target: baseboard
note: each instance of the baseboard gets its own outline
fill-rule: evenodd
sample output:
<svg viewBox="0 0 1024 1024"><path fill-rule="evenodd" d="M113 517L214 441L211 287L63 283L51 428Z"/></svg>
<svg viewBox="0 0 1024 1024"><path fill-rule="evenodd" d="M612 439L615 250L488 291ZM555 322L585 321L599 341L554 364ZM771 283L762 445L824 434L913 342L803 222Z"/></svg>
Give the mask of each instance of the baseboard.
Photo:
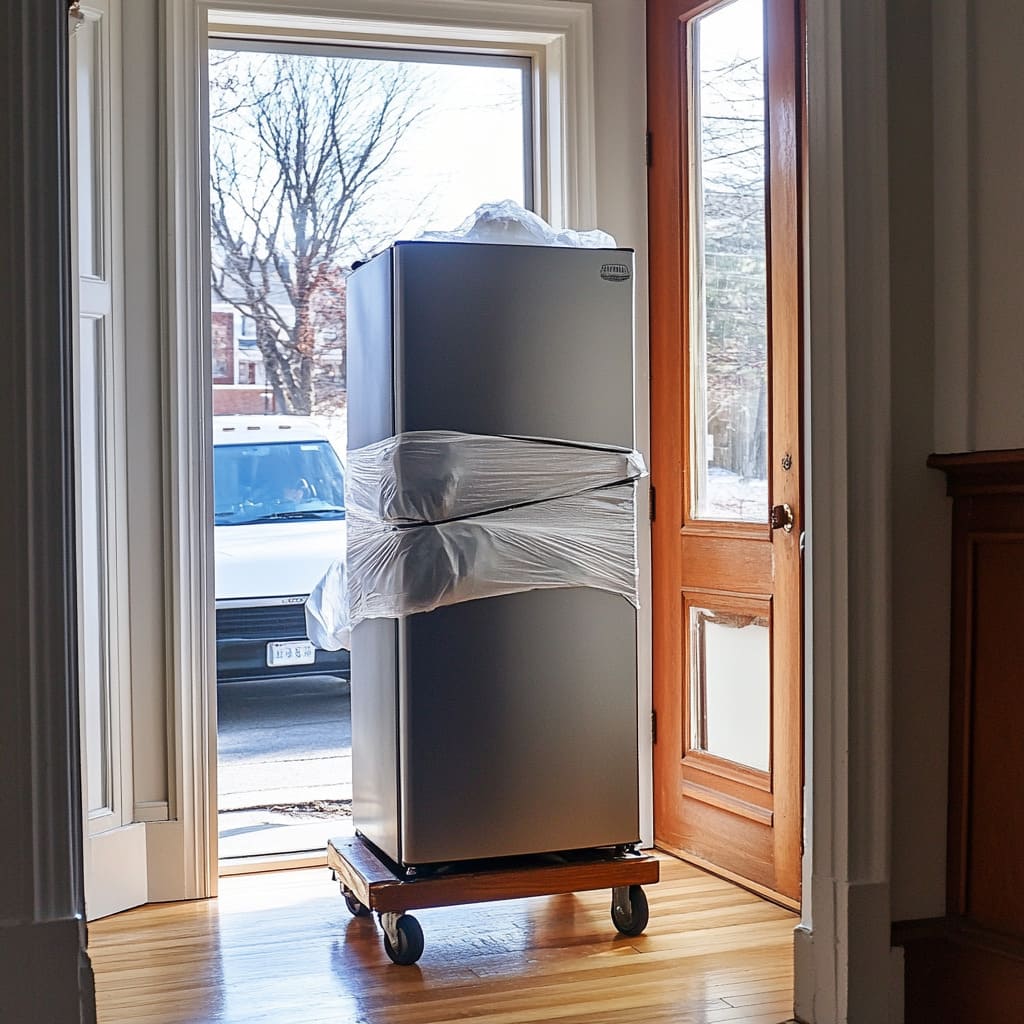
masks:
<svg viewBox="0 0 1024 1024"><path fill-rule="evenodd" d="M816 970L814 940L814 934L810 928L800 924L794 931L794 1012L797 1021L810 1024L814 1018Z"/></svg>
<svg viewBox="0 0 1024 1024"><path fill-rule="evenodd" d="M65 1024L96 1024L93 970L86 952L85 925L80 918L42 922L0 922L0 1020L7 1024L42 1024L47 1021Z"/></svg>
<svg viewBox="0 0 1024 1024"><path fill-rule="evenodd" d="M794 961L795 971L794 1012L799 1024L904 1024L904 951L891 944L888 910L888 886L882 883L836 884L832 879L814 879L810 902L814 927L802 924L794 930Z"/></svg>
<svg viewBox="0 0 1024 1024"><path fill-rule="evenodd" d="M85 876L86 912L88 920L92 921L146 903L148 899L146 839L146 826L140 822L86 838Z"/></svg>
<svg viewBox="0 0 1024 1024"><path fill-rule="evenodd" d="M170 902L183 900L208 898L216 895L216 873L208 877L205 866L197 860L197 851L192 847L193 835L180 818L166 821L150 821L145 823L147 864L148 902Z"/></svg>

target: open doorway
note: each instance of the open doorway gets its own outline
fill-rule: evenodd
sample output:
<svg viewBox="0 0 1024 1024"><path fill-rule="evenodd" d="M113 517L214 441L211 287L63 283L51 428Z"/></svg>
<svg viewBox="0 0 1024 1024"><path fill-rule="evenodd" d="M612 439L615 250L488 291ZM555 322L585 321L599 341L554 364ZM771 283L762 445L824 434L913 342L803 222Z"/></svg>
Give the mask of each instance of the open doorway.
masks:
<svg viewBox="0 0 1024 1024"><path fill-rule="evenodd" d="M352 266L399 239L457 227L479 204L508 199L531 209L534 191L532 61L523 57L212 38L208 62L211 244L211 317L218 740L218 834L222 868L325 848L326 840L351 828L350 666L347 651L318 651L306 637L305 598L334 561L345 556L344 468L346 447L346 282Z"/></svg>

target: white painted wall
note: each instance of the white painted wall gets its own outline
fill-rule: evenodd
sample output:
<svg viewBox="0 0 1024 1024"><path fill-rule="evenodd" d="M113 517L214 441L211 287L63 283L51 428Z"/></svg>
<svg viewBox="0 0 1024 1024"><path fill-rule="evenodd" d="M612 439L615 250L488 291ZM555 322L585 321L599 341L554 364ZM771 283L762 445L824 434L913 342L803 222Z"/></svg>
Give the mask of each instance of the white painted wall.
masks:
<svg viewBox="0 0 1024 1024"><path fill-rule="evenodd" d="M971 447L977 450L1024 447L1024 216L1024 76L1020 73L1024 51L1024 13L1014 0L976 0L971 6L972 21L969 31L972 39L973 73L969 103L974 148L970 193L974 206L974 265L970 276L974 302L973 335L975 378L970 382L973 429Z"/></svg>
<svg viewBox="0 0 1024 1024"><path fill-rule="evenodd" d="M934 446L933 396L935 383L933 240L930 1L908 0L898 11L890 4L889 17L892 379L893 561L891 625L893 696L892 918L896 920L940 915L944 908L949 615L949 513L943 476L924 465Z"/></svg>
<svg viewBox="0 0 1024 1024"><path fill-rule="evenodd" d="M941 915L945 908L946 771L948 746L950 505L942 475L923 466L928 453L1024 447L1024 188L1024 78L1020 73L1024 26L1019 5L1011 0L949 0L943 4L908 0L890 6L890 157L892 198L893 394L893 788L892 915L897 920Z"/></svg>
<svg viewBox="0 0 1024 1024"><path fill-rule="evenodd" d="M1019 339L1024 316L1024 241L1020 228L1024 214L1024 193L1020 185L1024 153L1024 82L1019 72L1024 43L1024 25L1019 6L1010 0L949 0L933 9L934 69L937 357L936 361L935 434L939 451L965 451L1024 447L1024 347Z"/></svg>

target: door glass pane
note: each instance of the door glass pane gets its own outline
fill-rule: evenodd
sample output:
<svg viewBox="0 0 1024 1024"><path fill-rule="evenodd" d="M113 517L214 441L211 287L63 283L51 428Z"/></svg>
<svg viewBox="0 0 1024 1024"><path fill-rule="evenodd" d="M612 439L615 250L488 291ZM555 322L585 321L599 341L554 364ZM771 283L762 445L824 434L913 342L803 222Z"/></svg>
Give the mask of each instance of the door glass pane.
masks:
<svg viewBox="0 0 1024 1024"><path fill-rule="evenodd" d="M691 671L691 724L690 747L765 772L770 765L770 647L768 619L766 615L716 611L695 607L690 609Z"/></svg>
<svg viewBox="0 0 1024 1024"><path fill-rule="evenodd" d="M691 298L693 517L701 519L759 522L767 521L767 413L768 409L766 187L765 109L762 0L735 0L691 22L692 269Z"/></svg>
<svg viewBox="0 0 1024 1024"><path fill-rule="evenodd" d="M109 714L109 680L105 650L106 621L103 571L106 555L104 540L101 483L103 476L103 445L100 402L102 376L102 324L93 317L81 317L80 322L76 405L77 427L77 509L80 576L78 582L80 699L85 726L84 730L87 802L90 814L111 809Z"/></svg>

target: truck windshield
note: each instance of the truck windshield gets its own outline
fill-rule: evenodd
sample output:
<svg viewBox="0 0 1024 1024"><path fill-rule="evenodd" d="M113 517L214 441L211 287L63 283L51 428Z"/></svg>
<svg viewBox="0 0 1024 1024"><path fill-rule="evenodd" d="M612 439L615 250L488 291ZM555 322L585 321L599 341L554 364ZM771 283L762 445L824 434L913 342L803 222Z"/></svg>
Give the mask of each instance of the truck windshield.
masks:
<svg viewBox="0 0 1024 1024"><path fill-rule="evenodd" d="M242 525L262 522L306 520L341 519L345 517L343 470L338 456L327 440L236 445L219 445L214 448L214 504L216 525Z"/></svg>

